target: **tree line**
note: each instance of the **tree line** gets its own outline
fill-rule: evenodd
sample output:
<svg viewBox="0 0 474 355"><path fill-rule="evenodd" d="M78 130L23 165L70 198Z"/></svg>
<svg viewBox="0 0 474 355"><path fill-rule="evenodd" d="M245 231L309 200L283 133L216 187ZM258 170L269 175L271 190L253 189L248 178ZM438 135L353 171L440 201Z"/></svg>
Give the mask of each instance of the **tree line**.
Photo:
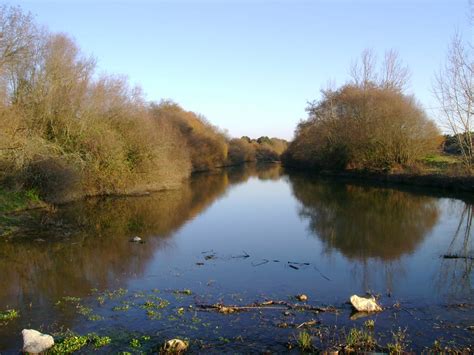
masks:
<svg viewBox="0 0 474 355"><path fill-rule="evenodd" d="M89 195L125 193L143 190L167 188L178 184L192 172L257 160L279 160L283 142L270 140L260 143L244 139L231 139L222 131L208 122L202 115L188 111L171 101L147 102L140 88L131 86L125 77L97 73L95 59L85 55L70 37L61 33L50 33L36 24L32 16L19 8L2 5L0 12L0 185L12 189L34 189L46 200L67 200Z"/></svg>

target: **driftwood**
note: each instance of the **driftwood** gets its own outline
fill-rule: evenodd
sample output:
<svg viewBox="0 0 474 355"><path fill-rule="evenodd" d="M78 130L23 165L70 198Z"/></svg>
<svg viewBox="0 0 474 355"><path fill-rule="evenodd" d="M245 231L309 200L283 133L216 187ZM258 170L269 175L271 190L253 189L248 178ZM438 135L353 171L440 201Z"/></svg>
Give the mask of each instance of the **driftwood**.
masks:
<svg viewBox="0 0 474 355"><path fill-rule="evenodd" d="M267 309L268 310L294 310L312 312L326 312L339 313L338 309L331 307L326 307L314 306L306 304L295 304L285 301L278 301L271 300L263 302L240 306L232 305L215 304L211 305L197 305L197 308L202 310L215 311L219 313L228 314L240 312L244 311L259 310Z"/></svg>
<svg viewBox="0 0 474 355"><path fill-rule="evenodd" d="M441 256L445 259L461 259L474 260L474 256L464 255L448 254Z"/></svg>

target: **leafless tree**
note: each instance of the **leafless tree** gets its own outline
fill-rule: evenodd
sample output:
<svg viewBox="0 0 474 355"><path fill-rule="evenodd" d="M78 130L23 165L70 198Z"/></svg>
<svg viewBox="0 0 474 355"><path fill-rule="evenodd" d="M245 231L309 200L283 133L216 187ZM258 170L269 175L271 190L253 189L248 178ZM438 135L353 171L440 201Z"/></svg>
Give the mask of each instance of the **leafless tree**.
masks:
<svg viewBox="0 0 474 355"><path fill-rule="evenodd" d="M361 86L366 87L371 83L375 83L377 80L376 65L377 67L377 58L372 49L365 49L361 55L360 62L358 61L354 62L351 67L350 72L352 78L354 82L357 86Z"/></svg>
<svg viewBox="0 0 474 355"><path fill-rule="evenodd" d="M465 44L460 35L456 33L449 47L445 63L435 78L434 91L436 97L439 103L443 121L446 125L456 137L461 151L463 162L467 168L471 168L474 161L473 136L474 112L474 60L472 43Z"/></svg>
<svg viewBox="0 0 474 355"><path fill-rule="evenodd" d="M371 49L365 49L362 53L359 61L354 62L351 67L350 72L354 84L359 87L368 88L375 85L383 88L396 90L402 92L407 88L410 78L410 72L407 66L404 65L397 51L392 49L385 52L384 59L379 67L377 57Z"/></svg>
<svg viewBox="0 0 474 355"><path fill-rule="evenodd" d="M410 79L410 72L407 66L404 65L401 60L397 51L392 49L385 52L384 61L382 65L380 83L382 87L403 91L406 89Z"/></svg>

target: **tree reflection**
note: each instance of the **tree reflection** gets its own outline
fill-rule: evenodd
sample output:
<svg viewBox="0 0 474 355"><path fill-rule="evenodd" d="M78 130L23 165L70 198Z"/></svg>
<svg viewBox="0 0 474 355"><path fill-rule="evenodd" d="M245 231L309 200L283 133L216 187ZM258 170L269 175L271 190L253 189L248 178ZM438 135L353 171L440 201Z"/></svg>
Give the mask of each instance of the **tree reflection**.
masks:
<svg viewBox="0 0 474 355"><path fill-rule="evenodd" d="M42 305L44 314L49 314L62 324L70 324L76 315L59 314L52 304L61 297L67 295L82 297L89 294L92 288L102 289L123 287L128 279L134 276L143 274L147 265L157 251L167 246L175 232L187 222L202 212L226 192L231 185L246 180L252 176L267 175L279 166L268 165L218 171L208 174L197 174L183 184L179 189L154 193L148 196L104 198L86 200L62 206L52 213L39 213L30 222L29 229L9 240L0 243L0 310L9 307L19 308L22 314L34 312L26 305ZM147 241L145 245L136 245L129 242L130 237L138 235ZM2 327L0 331L0 340L4 331L8 331L8 327Z"/></svg>
<svg viewBox="0 0 474 355"><path fill-rule="evenodd" d="M445 290L446 293L454 297L465 295L473 297L474 291L471 275L473 271L474 261L474 248L472 236L472 224L474 208L472 204L459 201L453 201L455 214L459 215L457 225L449 245L444 255L442 255L437 282L437 286L438 290Z"/></svg>
<svg viewBox="0 0 474 355"><path fill-rule="evenodd" d="M379 188L341 184L331 184L307 179L297 176L290 176L294 194L301 203L299 214L303 218L309 220L309 230L323 242L327 252L334 249L339 251L347 257L353 259L364 260L368 258L379 258L383 260L396 260L404 254L412 252L437 222L439 214L438 207L434 198L416 195L393 189Z"/></svg>

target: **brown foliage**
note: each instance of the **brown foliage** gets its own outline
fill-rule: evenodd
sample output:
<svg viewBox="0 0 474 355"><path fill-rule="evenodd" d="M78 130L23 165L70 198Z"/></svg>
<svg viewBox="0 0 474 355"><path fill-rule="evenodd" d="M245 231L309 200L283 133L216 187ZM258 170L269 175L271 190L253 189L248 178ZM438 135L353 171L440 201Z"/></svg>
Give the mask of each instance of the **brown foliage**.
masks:
<svg viewBox="0 0 474 355"><path fill-rule="evenodd" d="M414 99L393 88L364 83L365 85L347 84L337 90L323 91L323 98L307 107L309 118L298 126L295 138L285 155L286 163L333 170L349 168L368 169L390 169L398 164L402 165L409 164L422 157L437 147L436 139L439 134L433 122L429 120Z"/></svg>
<svg viewBox="0 0 474 355"><path fill-rule="evenodd" d="M4 17L20 15L15 11L10 13L1 7L0 26L12 34L11 43L0 43L0 55L9 59L0 61L0 70L9 74L2 77L4 88L0 108L0 180L20 187L24 186L37 189L43 198L56 201L74 198L85 195L120 193L138 190L163 188L180 183L190 172L190 155L183 134L170 122L155 120L139 89L130 87L126 79L107 75L93 81L95 64L93 59L84 57L74 42L65 35L39 34L28 16L19 21L4 21ZM7 49L21 40L22 48L7 54ZM16 31L6 26L22 26L26 23L30 26Z"/></svg>
<svg viewBox="0 0 474 355"><path fill-rule="evenodd" d="M194 113L195 112L186 111L177 104L170 101L163 101L158 104L153 104L151 110L156 121L162 123L166 122L177 128L185 139L189 149L193 171L199 171L208 170L217 167L224 166L227 158L227 140L224 134L205 120L205 118Z"/></svg>

